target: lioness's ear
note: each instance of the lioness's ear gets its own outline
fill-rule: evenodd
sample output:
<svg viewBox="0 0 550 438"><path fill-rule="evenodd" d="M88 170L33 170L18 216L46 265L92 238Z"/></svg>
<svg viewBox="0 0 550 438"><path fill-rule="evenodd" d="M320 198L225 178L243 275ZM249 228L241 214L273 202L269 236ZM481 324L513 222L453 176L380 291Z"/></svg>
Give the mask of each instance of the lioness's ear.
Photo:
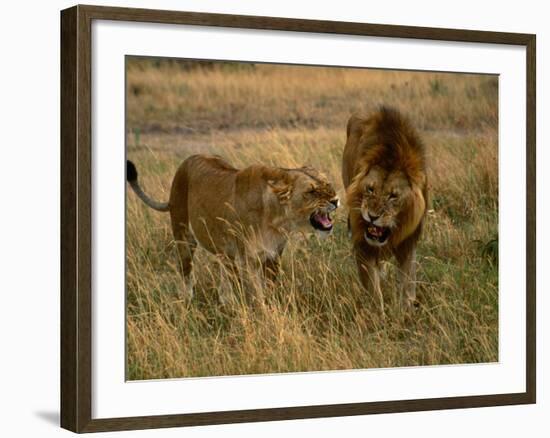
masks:
<svg viewBox="0 0 550 438"><path fill-rule="evenodd" d="M277 197L281 203L288 202L291 196L292 192L292 184L282 179L271 179L266 182L270 188Z"/></svg>

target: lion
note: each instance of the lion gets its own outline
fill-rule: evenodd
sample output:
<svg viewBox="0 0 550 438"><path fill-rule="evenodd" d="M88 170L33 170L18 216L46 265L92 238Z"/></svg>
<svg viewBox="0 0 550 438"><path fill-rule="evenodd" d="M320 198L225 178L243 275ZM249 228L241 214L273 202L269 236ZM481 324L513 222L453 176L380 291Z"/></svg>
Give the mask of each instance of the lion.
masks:
<svg viewBox="0 0 550 438"><path fill-rule="evenodd" d="M419 136L408 121L395 109L383 107L366 117L352 116L347 123L347 139L343 155L342 177L346 192L346 202L349 210L348 223L360 280L365 289L379 297L383 318L384 314L384 300L380 284L380 262L394 255L398 263L400 290L400 307L409 311L416 306L416 246L421 234L427 208L428 195L425 148Z"/></svg>
<svg viewBox="0 0 550 438"><path fill-rule="evenodd" d="M329 235L333 228L332 213L340 204L333 187L322 173L311 167L304 167L292 169L255 165L241 169L235 168L218 156L206 155L193 155L186 159L179 167L173 179L169 199L166 203L157 202L148 197L140 187L136 168L131 161L127 161L127 180L138 197L148 206L158 211L170 213L172 229L179 256L179 267L184 280L184 289L188 298L193 297L192 267L193 255L198 243L209 252L218 255L232 273L244 266L255 273L255 277L260 279L261 287L254 287L256 293L251 298L262 299L258 296L267 278L275 282L280 266L280 259L290 234L296 231L315 231L323 238ZM221 302L231 301L232 297L223 296L220 291Z"/></svg>

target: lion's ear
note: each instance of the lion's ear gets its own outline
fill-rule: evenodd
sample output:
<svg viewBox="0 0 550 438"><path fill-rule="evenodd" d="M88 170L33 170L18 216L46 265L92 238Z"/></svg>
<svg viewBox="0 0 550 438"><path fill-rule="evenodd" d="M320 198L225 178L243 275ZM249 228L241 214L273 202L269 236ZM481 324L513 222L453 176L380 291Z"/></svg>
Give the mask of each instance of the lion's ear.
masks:
<svg viewBox="0 0 550 438"><path fill-rule="evenodd" d="M368 175L369 171L369 167L364 167L366 168L361 169L352 179L350 184L348 188L348 190L355 191L360 191L360 185L364 178Z"/></svg>
<svg viewBox="0 0 550 438"><path fill-rule="evenodd" d="M288 202L291 196L293 187L291 183L283 179L270 179L266 182L270 188L277 197L281 203Z"/></svg>
<svg viewBox="0 0 550 438"><path fill-rule="evenodd" d="M346 198L348 207L355 207L362 202L362 192L361 185L363 178L367 175L368 171L361 171L354 177L349 185L346 190Z"/></svg>

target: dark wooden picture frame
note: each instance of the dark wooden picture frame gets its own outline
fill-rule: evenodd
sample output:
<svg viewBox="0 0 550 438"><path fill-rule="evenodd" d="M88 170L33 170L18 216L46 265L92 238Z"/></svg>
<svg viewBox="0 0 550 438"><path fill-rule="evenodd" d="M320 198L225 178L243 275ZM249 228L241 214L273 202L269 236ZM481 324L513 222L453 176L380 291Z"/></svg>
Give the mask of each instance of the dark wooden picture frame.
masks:
<svg viewBox="0 0 550 438"><path fill-rule="evenodd" d="M535 145L536 79L535 75L536 37L530 34L509 33L309 20L281 18L87 6L79 6L61 11L61 426L75 432L89 432L296 419L336 416L342 416L536 403L536 258L535 235L536 201L536 164ZM499 44L524 46L526 50L526 143L527 147L526 270L526 392L519 393L309 406L137 417L92 419L92 291L91 284L92 210L91 103L91 25L93 20L109 20L304 32Z"/></svg>

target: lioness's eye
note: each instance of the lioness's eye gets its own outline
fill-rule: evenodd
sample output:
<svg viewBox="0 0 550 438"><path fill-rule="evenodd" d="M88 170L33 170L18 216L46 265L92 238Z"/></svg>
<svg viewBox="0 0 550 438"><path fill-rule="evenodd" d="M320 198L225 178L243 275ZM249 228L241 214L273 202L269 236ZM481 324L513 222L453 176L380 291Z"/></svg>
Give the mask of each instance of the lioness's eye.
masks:
<svg viewBox="0 0 550 438"><path fill-rule="evenodd" d="M392 200L397 199L398 196L397 193L393 193L393 192L389 195L389 199Z"/></svg>
<svg viewBox="0 0 550 438"><path fill-rule="evenodd" d="M313 188L307 191L306 192L307 195L312 196L316 193L316 190Z"/></svg>

